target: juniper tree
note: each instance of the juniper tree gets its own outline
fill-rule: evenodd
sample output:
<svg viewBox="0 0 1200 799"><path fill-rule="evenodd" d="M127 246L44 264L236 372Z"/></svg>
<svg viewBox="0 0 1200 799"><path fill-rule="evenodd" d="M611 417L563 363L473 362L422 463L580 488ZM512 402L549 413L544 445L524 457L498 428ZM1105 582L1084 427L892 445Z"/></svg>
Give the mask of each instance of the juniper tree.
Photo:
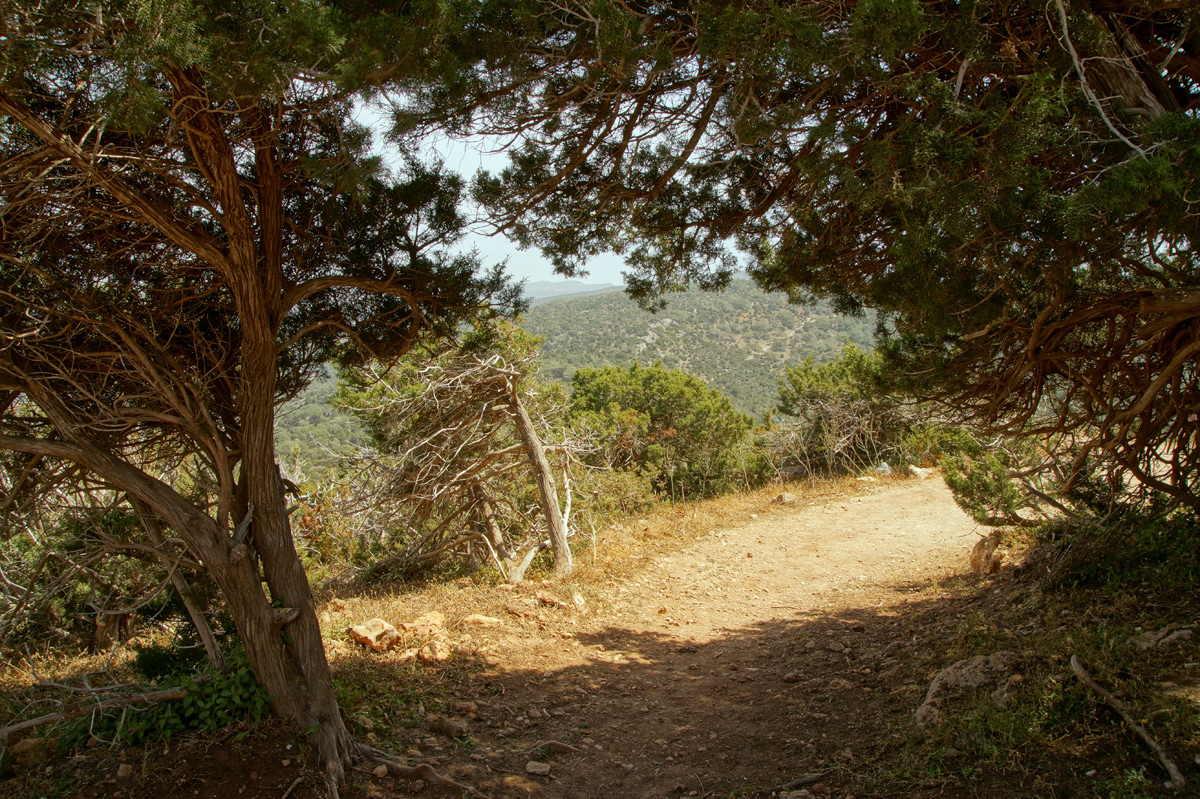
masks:
<svg viewBox="0 0 1200 799"><path fill-rule="evenodd" d="M355 97L371 93L377 51L359 46L358 32L398 29L393 18L301 0L225 3L218 0L72 0L38 4L17 1L0 4L0 448L18 457L64 462L86 472L89 483L124 493L135 508L180 539L221 589L257 676L281 715L312 731L335 794L346 763L361 753L340 718L309 587L289 531L288 504L273 444L275 408L309 382L324 361L395 357L423 336L447 334L504 286L498 270L481 275L474 257L448 254L461 233L460 181L412 160L394 177L369 155L369 134L353 120ZM180 468L193 475L189 491L166 478Z"/></svg>
<svg viewBox="0 0 1200 799"><path fill-rule="evenodd" d="M448 37L430 52L430 62L463 78L432 82L397 99L399 133L449 121L463 132L486 132L512 143L508 168L477 180L476 190L498 226L522 244L541 247L567 275L600 250L625 253L631 290L648 301L689 281L717 287L729 278L739 247L759 285L800 298L829 297L844 311L878 307L892 336L890 348L925 394L937 394L965 415L1000 428L1054 433L1081 457L1100 456L1191 506L1200 505L1200 389L1195 197L1200 166L1200 55L1196 4L1106 0L926 0L629 3L614 0L474 4L469 48Z"/></svg>

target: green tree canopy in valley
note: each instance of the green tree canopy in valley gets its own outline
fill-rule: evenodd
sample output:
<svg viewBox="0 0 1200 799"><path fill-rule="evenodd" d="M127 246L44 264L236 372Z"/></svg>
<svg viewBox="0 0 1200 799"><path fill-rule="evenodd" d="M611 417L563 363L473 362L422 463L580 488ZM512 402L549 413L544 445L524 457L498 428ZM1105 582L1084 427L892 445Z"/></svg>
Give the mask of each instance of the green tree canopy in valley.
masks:
<svg viewBox="0 0 1200 799"><path fill-rule="evenodd" d="M728 396L739 410L763 419L775 405L778 375L785 366L811 356L821 363L837 357L847 339L861 347L871 347L875 325L872 313L858 317L836 314L828 304L790 305L782 295L764 293L747 279L734 279L722 293L704 292L695 289L671 295L667 307L657 314L639 308L627 295L617 292L597 296L565 298L536 305L525 314L522 325L545 340L541 350L546 373L568 382L575 369L613 365L625 366L635 361L645 366L661 360L666 367L692 373Z"/></svg>
<svg viewBox="0 0 1200 799"><path fill-rule="evenodd" d="M734 264L732 243L753 258L752 275L763 288L830 299L841 308L877 307L895 331L890 350L923 393L939 395L961 414L999 428L1062 432L1080 457L1096 455L1188 505L1200 505L1200 373L1200 292L1193 199L1200 190L1200 57L1193 4L1146 4L1135 0L770 2L695 1L663 4L532 1L472 4L473 49L435 48L429 58L467 77L413 93L397 120L404 131L449 120L463 130L517 136L508 169L478 178L475 194L519 243L541 247L568 274L599 250L623 252L632 269L630 285L644 299L693 281L707 287L724 285ZM502 47L488 47L501 29L511 34Z"/></svg>

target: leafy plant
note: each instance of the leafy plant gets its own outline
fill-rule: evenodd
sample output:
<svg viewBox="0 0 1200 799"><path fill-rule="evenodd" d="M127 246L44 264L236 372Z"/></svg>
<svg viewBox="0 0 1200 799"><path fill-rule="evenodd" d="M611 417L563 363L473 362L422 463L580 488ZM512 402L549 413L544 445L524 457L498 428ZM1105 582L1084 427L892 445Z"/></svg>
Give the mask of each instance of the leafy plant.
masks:
<svg viewBox="0 0 1200 799"><path fill-rule="evenodd" d="M249 718L256 722L261 720L269 710L271 699L255 678L244 650L240 646L225 654L228 672L209 671L202 675L182 674L184 667L180 659L167 656L160 648L149 648L139 651L134 666L148 675L155 672L166 678L159 686L183 685L187 692L183 699L162 701L148 705L104 712L77 730L76 735L83 737L85 728L98 737L110 738L129 743L169 738L176 733L191 729L216 730Z"/></svg>

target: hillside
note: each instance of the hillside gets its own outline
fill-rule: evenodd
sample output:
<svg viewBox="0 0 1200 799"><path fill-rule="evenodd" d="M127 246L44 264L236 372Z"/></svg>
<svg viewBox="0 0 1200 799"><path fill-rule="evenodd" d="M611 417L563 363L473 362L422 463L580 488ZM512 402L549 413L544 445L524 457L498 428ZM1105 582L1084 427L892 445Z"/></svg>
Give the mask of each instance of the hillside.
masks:
<svg viewBox="0 0 1200 799"><path fill-rule="evenodd" d="M610 283L592 283L570 279L572 280L536 281L526 282L523 287L523 295L535 306L550 301L570 297L587 296L621 291L624 287Z"/></svg>
<svg viewBox="0 0 1200 799"><path fill-rule="evenodd" d="M326 469L336 461L337 455L348 454L357 446L366 443L367 436L365 428L350 414L329 404L337 385L336 377L326 374L280 408L276 420L276 447L279 458L286 472L294 479L300 476L315 478L323 477Z"/></svg>
<svg viewBox="0 0 1200 799"><path fill-rule="evenodd" d="M622 292L548 300L531 308L524 320L525 329L546 339L542 350L545 375L567 382L577 368L661 361L668 367L693 373L731 397L738 408L760 418L776 404L777 380L785 365L795 364L810 355L820 362L836 357L846 339L866 348L873 344L874 317L853 318L837 315L827 305L797 306L789 304L784 295L763 293L748 280L735 280L728 290L717 294L694 290L670 296L668 308L655 314L641 310Z"/></svg>

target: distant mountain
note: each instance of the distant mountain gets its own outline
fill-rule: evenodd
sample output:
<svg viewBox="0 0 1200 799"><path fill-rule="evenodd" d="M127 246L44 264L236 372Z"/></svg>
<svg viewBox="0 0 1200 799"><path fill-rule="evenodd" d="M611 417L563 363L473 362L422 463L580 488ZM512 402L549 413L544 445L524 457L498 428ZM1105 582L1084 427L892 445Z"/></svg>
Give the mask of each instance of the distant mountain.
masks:
<svg viewBox="0 0 1200 799"><path fill-rule="evenodd" d="M735 280L727 290L716 294L695 290L668 296L668 308L655 314L640 310L624 293L613 292L593 296L567 297L536 305L526 315L523 326L531 333L545 337L542 354L545 375L568 382L577 368L662 361L665 366L693 373L729 396L740 409L760 418L777 403L777 382L785 365L794 365L811 355L818 363L836 358L847 340L867 349L873 346L874 318L870 315L859 318L837 315L828 305L798 306L789 304L784 295L763 293L749 280Z"/></svg>
<svg viewBox="0 0 1200 799"><path fill-rule="evenodd" d="M585 296L620 291L624 287L610 283L589 283L579 280L569 279L556 281L531 281L524 284L524 296L531 300L531 305L538 305L545 302L571 296Z"/></svg>

